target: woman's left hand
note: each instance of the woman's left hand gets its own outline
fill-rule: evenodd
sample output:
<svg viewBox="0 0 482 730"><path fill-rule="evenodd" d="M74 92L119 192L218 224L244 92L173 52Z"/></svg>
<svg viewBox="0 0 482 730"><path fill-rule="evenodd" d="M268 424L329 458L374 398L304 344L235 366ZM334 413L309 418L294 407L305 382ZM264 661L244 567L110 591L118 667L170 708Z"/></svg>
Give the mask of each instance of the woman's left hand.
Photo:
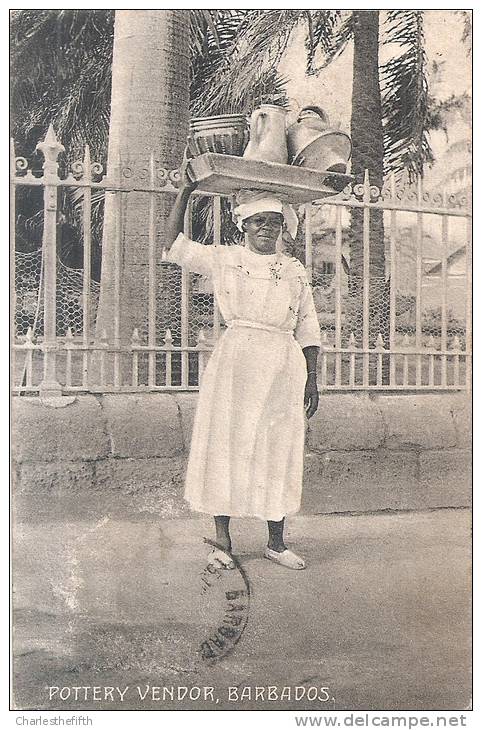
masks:
<svg viewBox="0 0 482 730"><path fill-rule="evenodd" d="M319 402L319 398L318 387L316 378L316 374L311 374L307 376L304 397L304 403L307 419L311 418L317 410Z"/></svg>

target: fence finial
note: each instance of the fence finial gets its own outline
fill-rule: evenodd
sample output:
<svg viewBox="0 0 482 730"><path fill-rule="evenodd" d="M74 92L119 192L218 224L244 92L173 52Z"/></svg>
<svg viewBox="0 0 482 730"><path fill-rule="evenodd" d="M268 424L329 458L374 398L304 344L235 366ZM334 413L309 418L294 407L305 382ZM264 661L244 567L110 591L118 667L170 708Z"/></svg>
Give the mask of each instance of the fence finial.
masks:
<svg viewBox="0 0 482 730"><path fill-rule="evenodd" d="M83 167L83 176L90 179L91 175L91 160L90 147L87 143L84 150Z"/></svg>
<svg viewBox="0 0 482 730"><path fill-rule="evenodd" d="M379 331L377 338L376 337L375 347L378 349L385 349L384 344L383 338L380 332Z"/></svg>
<svg viewBox="0 0 482 730"><path fill-rule="evenodd" d="M43 154L46 163L56 163L59 154L65 150L64 146L58 141L52 124L50 124L44 140L40 142L36 145L36 150L39 150Z"/></svg>

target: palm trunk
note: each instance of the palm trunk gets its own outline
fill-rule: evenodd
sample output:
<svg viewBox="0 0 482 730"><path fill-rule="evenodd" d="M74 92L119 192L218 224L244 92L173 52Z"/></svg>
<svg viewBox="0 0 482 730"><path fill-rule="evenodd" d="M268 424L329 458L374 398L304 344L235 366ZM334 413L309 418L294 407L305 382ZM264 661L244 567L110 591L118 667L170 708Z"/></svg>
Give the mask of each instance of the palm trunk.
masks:
<svg viewBox="0 0 482 730"><path fill-rule="evenodd" d="M379 36L379 11L353 11L354 55L351 131L353 145L352 172L356 177L358 182L363 182L364 171L369 170L370 184L381 188L383 183L383 134L381 98L379 80L378 52ZM383 311L385 272L384 228L382 211L371 210L370 219L370 346L381 328L381 315ZM350 264L349 291L352 315L347 323L360 342L361 336L362 319L363 255L363 209L353 209L351 219Z"/></svg>
<svg viewBox="0 0 482 730"><path fill-rule="evenodd" d="M144 188L148 182L149 156L154 153L156 167L174 169L180 165L186 141L189 119L189 10L118 10L115 17L111 109L108 155L108 175L113 181ZM147 319L148 295L148 240L149 196L141 193L129 193L123 197L119 264L120 270L120 301L119 316L120 326L117 338L114 325L115 299L115 246L117 226L116 217L116 194L107 193L105 203L101 287L96 329L98 337L105 330L110 343L128 345L134 328L145 331ZM162 242L164 221L168 214L171 201L170 196L158 196L157 227L158 251Z"/></svg>

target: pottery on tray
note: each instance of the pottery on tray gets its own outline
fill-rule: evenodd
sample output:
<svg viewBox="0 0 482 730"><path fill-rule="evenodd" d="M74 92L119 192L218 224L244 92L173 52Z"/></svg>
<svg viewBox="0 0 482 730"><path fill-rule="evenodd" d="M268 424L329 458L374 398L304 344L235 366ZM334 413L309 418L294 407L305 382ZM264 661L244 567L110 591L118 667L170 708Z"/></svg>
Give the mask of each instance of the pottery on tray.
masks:
<svg viewBox="0 0 482 730"><path fill-rule="evenodd" d="M189 151L194 157L208 152L236 156L241 156L248 142L249 136L247 119L243 115L232 114L230 115L221 115L210 117L192 119L190 123L190 133L187 141Z"/></svg>
<svg viewBox="0 0 482 730"><path fill-rule="evenodd" d="M349 136L344 133L330 130L320 131L300 125L300 129L297 135L291 138L291 165L322 171L330 171L344 173L351 155L351 141Z"/></svg>
<svg viewBox="0 0 482 730"><path fill-rule="evenodd" d="M244 159L262 161L282 164L286 164L288 160L286 133L286 110L279 106L271 104L263 104L253 111L250 121L250 139L243 155Z"/></svg>

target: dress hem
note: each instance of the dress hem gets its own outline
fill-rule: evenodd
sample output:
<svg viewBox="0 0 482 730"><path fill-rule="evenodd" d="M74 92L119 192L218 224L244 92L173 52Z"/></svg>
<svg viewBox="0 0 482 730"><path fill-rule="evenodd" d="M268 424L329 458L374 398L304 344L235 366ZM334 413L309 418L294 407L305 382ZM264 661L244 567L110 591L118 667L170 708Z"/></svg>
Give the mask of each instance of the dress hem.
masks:
<svg viewBox="0 0 482 730"><path fill-rule="evenodd" d="M265 521L280 521L286 517L296 514L300 511L301 505L295 509L284 512L282 516L268 516L251 513L234 513L226 514L226 512L220 511L213 512L196 506L188 500L184 500L188 504L192 511L212 516L221 515L237 518L256 518Z"/></svg>

